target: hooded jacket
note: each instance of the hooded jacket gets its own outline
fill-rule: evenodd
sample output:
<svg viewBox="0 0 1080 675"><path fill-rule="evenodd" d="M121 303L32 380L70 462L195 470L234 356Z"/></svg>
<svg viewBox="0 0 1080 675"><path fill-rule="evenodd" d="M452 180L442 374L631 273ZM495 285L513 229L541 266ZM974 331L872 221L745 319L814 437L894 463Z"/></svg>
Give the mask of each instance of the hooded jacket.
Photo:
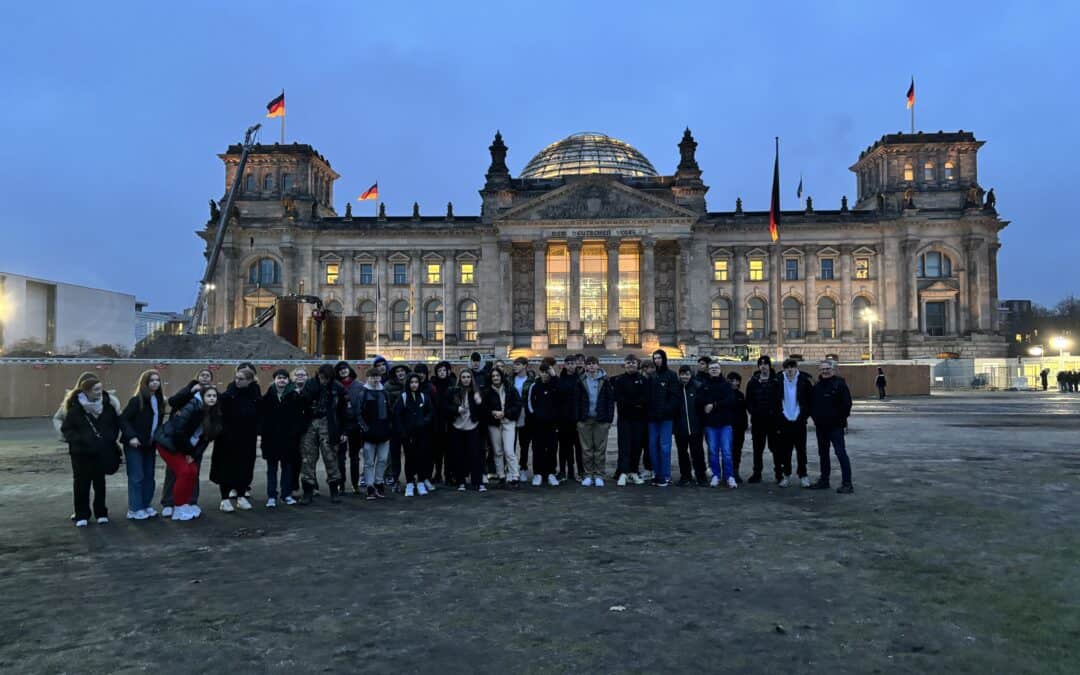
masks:
<svg viewBox="0 0 1080 675"><path fill-rule="evenodd" d="M770 376L768 382L761 382L760 375L757 371L750 377L746 387L746 408L752 420L770 420L775 414L775 398L776 374L770 367Z"/></svg>
<svg viewBox="0 0 1080 675"><path fill-rule="evenodd" d="M662 350L657 350L652 354L661 356L661 364L657 367L654 375L649 379L650 389L648 417L648 421L665 421L674 419L678 403L678 391L681 386L676 373L669 368L666 352Z"/></svg>
<svg viewBox="0 0 1080 675"><path fill-rule="evenodd" d="M317 375L309 378L300 392L301 400L301 412L302 426L305 431L309 428L312 420L323 418L327 419L327 428L330 439L337 439L349 429L348 410L349 396L339 382L332 380L325 385L320 382ZM354 388L359 381L353 383Z"/></svg>
<svg viewBox="0 0 1080 675"><path fill-rule="evenodd" d="M408 391L401 393L394 402L394 417L395 431L404 436L423 436L429 432L435 415L435 407L429 395L421 389L414 394Z"/></svg>
<svg viewBox="0 0 1080 675"><path fill-rule="evenodd" d="M366 382L355 381L348 392L350 409L352 418L351 423L361 432L364 442L381 443L389 441L393 433L393 402L386 388L381 385L373 386Z"/></svg>
<svg viewBox="0 0 1080 675"><path fill-rule="evenodd" d="M576 402L578 384L580 376L571 369L563 368L557 380L557 387L559 392L560 410L559 418L561 422L573 424L578 421Z"/></svg>
<svg viewBox="0 0 1080 675"><path fill-rule="evenodd" d="M716 377L710 377L708 381L701 389L697 401L698 411L703 427L720 428L732 425L734 420L735 398L734 391L723 375ZM705 412L705 407L709 404L713 405L711 412Z"/></svg>
<svg viewBox="0 0 1080 675"><path fill-rule="evenodd" d="M488 386L482 390L484 418L485 423L490 426L499 426L503 420L498 420L493 417L492 413L496 411L503 411L505 421L516 422L522 411L522 401L512 384L504 380L502 387L503 391L503 396L492 386Z"/></svg>
<svg viewBox="0 0 1080 675"><path fill-rule="evenodd" d="M687 384L683 385L680 380L677 403L677 413L674 420L673 429L674 434L680 438L686 438L702 433L702 428L697 403L702 387L698 379L691 379Z"/></svg>
<svg viewBox="0 0 1080 675"><path fill-rule="evenodd" d="M205 414L204 405L200 397L192 396L188 403L178 410L174 409L168 420L155 432L154 441L167 451L191 456L197 460L201 458L206 448L214 438L201 433L195 445L191 446L191 439L197 429L202 425Z"/></svg>
<svg viewBox="0 0 1080 675"><path fill-rule="evenodd" d="M595 421L602 424L609 424L613 421L615 409L614 391L611 383L603 369L599 369L597 373L599 384L597 396ZM574 405L576 421L581 422L589 420L589 396L586 381L589 376L587 372L577 378L577 384L574 390Z"/></svg>
<svg viewBox="0 0 1080 675"><path fill-rule="evenodd" d="M632 420L645 421L651 393L651 384L648 378L640 371L633 373L626 372L613 378L613 391L618 415L620 420Z"/></svg>
<svg viewBox="0 0 1080 675"><path fill-rule="evenodd" d="M551 378L546 384L541 378L537 378L528 389L528 403L526 407L528 419L534 423L547 426L554 424L558 420L560 413L560 404L558 383L555 378Z"/></svg>
<svg viewBox="0 0 1080 675"><path fill-rule="evenodd" d="M78 401L66 407L66 413L60 430L69 446L69 455L96 455L102 462L106 462L118 450L117 441L121 431L119 415L110 401L104 401L101 414L96 418L86 411Z"/></svg>

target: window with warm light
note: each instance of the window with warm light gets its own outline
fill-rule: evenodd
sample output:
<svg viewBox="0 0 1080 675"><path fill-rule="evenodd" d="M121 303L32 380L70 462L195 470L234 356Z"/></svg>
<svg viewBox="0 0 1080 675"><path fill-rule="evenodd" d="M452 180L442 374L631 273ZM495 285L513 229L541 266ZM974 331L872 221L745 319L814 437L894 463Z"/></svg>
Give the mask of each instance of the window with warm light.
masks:
<svg viewBox="0 0 1080 675"><path fill-rule="evenodd" d="M730 327L730 305L727 299L719 298L713 301L711 309L711 335L713 340L720 341L725 341L730 340L731 336Z"/></svg>
<svg viewBox="0 0 1080 675"><path fill-rule="evenodd" d="M478 306L474 300L465 300L459 306L459 321L460 341L467 343L477 342Z"/></svg>
<svg viewBox="0 0 1080 675"><path fill-rule="evenodd" d="M641 306L640 291L640 257L637 243L632 242L619 245L619 265L618 295L619 301L619 330L625 345L640 345L640 310Z"/></svg>
<svg viewBox="0 0 1080 675"><path fill-rule="evenodd" d="M411 327L410 325L409 308L408 302L404 300L399 300L391 306L391 328L390 339L394 341L405 341L409 340Z"/></svg>
<svg viewBox="0 0 1080 675"><path fill-rule="evenodd" d="M760 281L764 280L764 259L751 259L749 262L749 281Z"/></svg>
<svg viewBox="0 0 1080 675"><path fill-rule="evenodd" d="M949 161L944 164L945 176L945 181L955 181L955 166L953 162Z"/></svg>
<svg viewBox="0 0 1080 675"><path fill-rule="evenodd" d="M713 269L714 281L728 281L729 277L729 260L713 260Z"/></svg>
<svg viewBox="0 0 1080 675"><path fill-rule="evenodd" d="M747 304L747 310L745 330L748 338L756 340L760 340L764 339L768 332L767 319L767 304L763 299L754 297L750 299Z"/></svg>
<svg viewBox="0 0 1080 675"><path fill-rule="evenodd" d="M474 284L474 263L468 262L460 263L460 277L459 282L462 284Z"/></svg>
<svg viewBox="0 0 1080 675"><path fill-rule="evenodd" d="M328 285L335 285L338 283L340 272L340 268L339 264L333 263L328 263L326 267L325 283Z"/></svg>
<svg viewBox="0 0 1080 675"><path fill-rule="evenodd" d="M602 346L607 329L607 254L603 244L584 244L581 251L580 298L580 308L582 323L586 344Z"/></svg>
<svg viewBox="0 0 1080 675"><path fill-rule="evenodd" d="M823 297L818 302L817 307L818 327L819 335L823 338L831 339L836 337L836 304L831 298Z"/></svg>
<svg viewBox="0 0 1080 675"><path fill-rule="evenodd" d="M549 345L565 345L568 329L570 288L569 283L570 260L567 247L563 245L554 245L548 248L546 259L546 319Z"/></svg>
<svg viewBox="0 0 1080 675"><path fill-rule="evenodd" d="M861 339L866 339L869 331L869 323L874 320L874 317L871 303L866 297L858 296L852 301L852 311L854 319L854 326L857 337Z"/></svg>
<svg viewBox="0 0 1080 675"><path fill-rule="evenodd" d="M909 162L905 163L903 171L903 181L910 182L914 181L914 172L912 164Z"/></svg>
<svg viewBox="0 0 1080 675"><path fill-rule="evenodd" d="M430 342L437 342L443 340L443 332L444 328L442 303L436 299L428 302L425 308L425 322L424 331L425 341Z"/></svg>
<svg viewBox="0 0 1080 675"><path fill-rule="evenodd" d="M858 280L868 280L870 277L870 258L855 258L855 278Z"/></svg>
<svg viewBox="0 0 1080 675"><path fill-rule="evenodd" d="M426 274L425 283L430 284L441 284L441 263L428 263L426 267Z"/></svg>

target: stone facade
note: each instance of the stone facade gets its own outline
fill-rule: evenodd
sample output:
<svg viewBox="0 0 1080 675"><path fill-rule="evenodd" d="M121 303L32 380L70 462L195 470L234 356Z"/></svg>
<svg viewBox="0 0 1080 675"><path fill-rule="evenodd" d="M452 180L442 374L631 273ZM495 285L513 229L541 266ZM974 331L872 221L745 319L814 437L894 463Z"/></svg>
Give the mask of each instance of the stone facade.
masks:
<svg viewBox="0 0 1080 675"><path fill-rule="evenodd" d="M783 352L813 358L834 354L847 361L865 357L869 341L867 318L873 318L874 358L910 358L948 352L968 357L1003 356L1006 348L996 318L998 232L1008 224L998 217L992 191L985 195L977 180L976 154L982 143L969 132L886 135L863 152L851 169L858 177L855 207L817 211L808 198L805 208L781 213L781 242L770 242L766 211L708 211L693 135L687 129L679 145L680 161L674 175L662 176L636 170L625 175L575 162L549 178L513 178L506 165L507 147L496 133L479 216L422 215L417 207L410 217L337 214L332 207L335 174L326 160L307 145L255 147L234 211L209 308L214 331L246 325L281 294L318 295L337 314L361 314L369 319L369 348L400 356L411 342L417 356L435 354L445 340L453 356L475 350L502 355L515 351L538 353L586 350L607 353L669 347L677 354L746 354ZM235 145L222 155L228 186L240 155ZM198 234L212 242L214 221Z"/></svg>

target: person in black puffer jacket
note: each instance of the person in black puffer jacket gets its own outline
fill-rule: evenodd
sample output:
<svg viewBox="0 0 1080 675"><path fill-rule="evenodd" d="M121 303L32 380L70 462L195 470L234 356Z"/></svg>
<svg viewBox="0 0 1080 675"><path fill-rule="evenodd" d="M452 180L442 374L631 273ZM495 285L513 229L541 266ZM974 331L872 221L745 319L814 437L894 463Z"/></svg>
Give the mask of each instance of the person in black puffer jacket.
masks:
<svg viewBox="0 0 1080 675"><path fill-rule="evenodd" d="M156 517L157 513L152 506L155 484L156 453L153 444L153 435L159 425L163 422L166 410L166 402L161 390L161 377L157 370L147 370L140 375L135 392L120 415L122 435L121 441L124 446L128 484L128 518L138 520Z"/></svg>
<svg viewBox="0 0 1080 675"><path fill-rule="evenodd" d="M564 359L564 365L557 379L560 405L558 424L558 446L559 480L575 480L575 462L579 473L582 469L582 449L577 428L577 412L575 408L576 389L583 369L579 369L575 355L567 355Z"/></svg>
<svg viewBox="0 0 1080 675"><path fill-rule="evenodd" d="M433 400L437 403L436 415L433 423L431 440L433 471L433 482L438 483L444 481L447 486L454 486L458 484L453 473L453 463L449 449L452 416L446 412L446 398L449 392L457 384L457 379L449 362L443 361L435 365L434 374L430 381L434 388Z"/></svg>
<svg viewBox="0 0 1080 675"><path fill-rule="evenodd" d="M734 489L738 484L735 482L731 452L732 426L736 399L733 390L721 373L721 365L717 360L709 365L709 379L702 388L698 400L698 408L709 450L709 461L712 474L711 487L717 487L725 476L727 486Z"/></svg>
<svg viewBox="0 0 1080 675"><path fill-rule="evenodd" d="M176 500L171 515L173 520L184 521L199 517L202 511L195 502L198 484L200 461L209 443L219 437L223 429L219 392L213 385L206 385L193 395L183 408L173 411L170 417L154 434L154 447L174 475L174 486L170 499Z"/></svg>
<svg viewBox="0 0 1080 675"><path fill-rule="evenodd" d="M673 422L677 407L680 384L677 375L668 366L666 351L659 349L652 353L652 360L656 367L656 373L650 377L650 394L648 416L648 446L652 467L655 474L653 483L660 486L670 485L671 473L671 449L673 430Z"/></svg>
<svg viewBox="0 0 1080 675"><path fill-rule="evenodd" d="M349 425L358 427L364 442L364 470L367 500L386 498L385 477L390 450L391 438L394 434L393 425L393 403L381 381L381 369L372 367L367 372L366 382L355 381L348 392L349 412Z"/></svg>
<svg viewBox="0 0 1080 675"><path fill-rule="evenodd" d="M196 378L192 380L185 386L168 399L168 406L173 414L183 409L194 396L213 384L213 373L208 369L200 369L196 374ZM161 501L163 518L171 516L174 508L174 486L176 477L171 468L166 465ZM197 505L199 494L199 485L196 480L189 504ZM201 470L201 454L196 460L200 464L197 468Z"/></svg>
<svg viewBox="0 0 1080 675"><path fill-rule="evenodd" d="M430 455L431 427L435 412L433 403L428 393L422 390L421 377L415 372L408 376L405 389L393 403L395 429L401 440L404 457L406 486L405 497L411 497L417 494L423 496L428 494L430 484Z"/></svg>
<svg viewBox="0 0 1080 675"><path fill-rule="evenodd" d="M551 364L541 363L539 367L539 375L528 390L528 399L526 403L526 414L534 432L532 440L533 454L533 484L538 487L545 476L549 485L553 487L559 484L556 474L557 470L556 449L556 429L560 405L558 384L552 375Z"/></svg>
<svg viewBox="0 0 1080 675"><path fill-rule="evenodd" d="M732 454L735 479L737 484L741 484L743 480L740 473L742 451L745 441L745 437L748 426L748 417L746 401L741 389L742 376L736 371L730 371L726 377L731 386L736 398L733 423L732 427L733 433Z"/></svg>
<svg viewBox="0 0 1080 675"><path fill-rule="evenodd" d="M692 374L690 365L682 365L679 369L680 386L678 400L678 408L674 423L674 435L676 443L680 473L679 487L691 485L695 480L697 484L703 486L709 484L706 475L705 456L703 446L703 432L698 410L697 401L702 389L708 382L708 372L706 368L705 380Z"/></svg>
<svg viewBox="0 0 1080 675"><path fill-rule="evenodd" d="M85 527L90 519L90 490L92 485L94 493L93 513L100 525L108 523L105 475L114 466L119 449L117 443L121 431L119 415L114 407L99 378L91 376L84 378L78 388L73 389L66 402L67 411L60 431L68 444L73 473L73 484L75 519L75 527Z"/></svg>
<svg viewBox="0 0 1080 675"><path fill-rule="evenodd" d="M852 474L850 462L846 451L845 432L852 407L852 398L845 381L835 374L835 365L830 361L822 361L819 365L819 380L813 387L810 415L815 423L821 473L819 480L809 487L813 489L828 489L831 469L829 454L829 449L831 444L841 466L842 484L837 492L843 494L853 493Z"/></svg>
<svg viewBox="0 0 1080 675"><path fill-rule="evenodd" d="M624 486L629 482L640 485L644 482L638 474L641 449L646 441L648 429L648 411L651 383L640 371L638 357L629 354L624 360L624 373L613 378L612 384L617 412L617 438L618 450L617 485Z"/></svg>
<svg viewBox="0 0 1080 675"><path fill-rule="evenodd" d="M775 416L775 398L776 374L772 368L770 356L764 355L757 360L758 371L749 379L746 389L746 405L750 418L753 452L753 471L748 483L760 483L762 478L764 450L767 444L771 453L778 448L776 436L777 424Z"/></svg>
<svg viewBox="0 0 1080 675"><path fill-rule="evenodd" d="M210 479L219 486L221 497L221 511L232 512L236 509L251 510L251 504L245 494L253 479L258 437L258 406L261 395L253 370L241 368L235 372L234 380L220 397L222 409L224 431L215 443L211 466Z"/></svg>

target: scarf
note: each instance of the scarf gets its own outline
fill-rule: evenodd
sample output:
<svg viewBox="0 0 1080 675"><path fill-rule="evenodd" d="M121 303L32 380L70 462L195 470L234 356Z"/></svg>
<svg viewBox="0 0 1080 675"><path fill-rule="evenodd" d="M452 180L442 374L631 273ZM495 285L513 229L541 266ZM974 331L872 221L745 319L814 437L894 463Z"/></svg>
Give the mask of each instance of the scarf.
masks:
<svg viewBox="0 0 1080 675"><path fill-rule="evenodd" d="M96 419L102 414L104 402L106 394L96 401L90 401L84 393L80 392L78 395L78 401L86 413Z"/></svg>

